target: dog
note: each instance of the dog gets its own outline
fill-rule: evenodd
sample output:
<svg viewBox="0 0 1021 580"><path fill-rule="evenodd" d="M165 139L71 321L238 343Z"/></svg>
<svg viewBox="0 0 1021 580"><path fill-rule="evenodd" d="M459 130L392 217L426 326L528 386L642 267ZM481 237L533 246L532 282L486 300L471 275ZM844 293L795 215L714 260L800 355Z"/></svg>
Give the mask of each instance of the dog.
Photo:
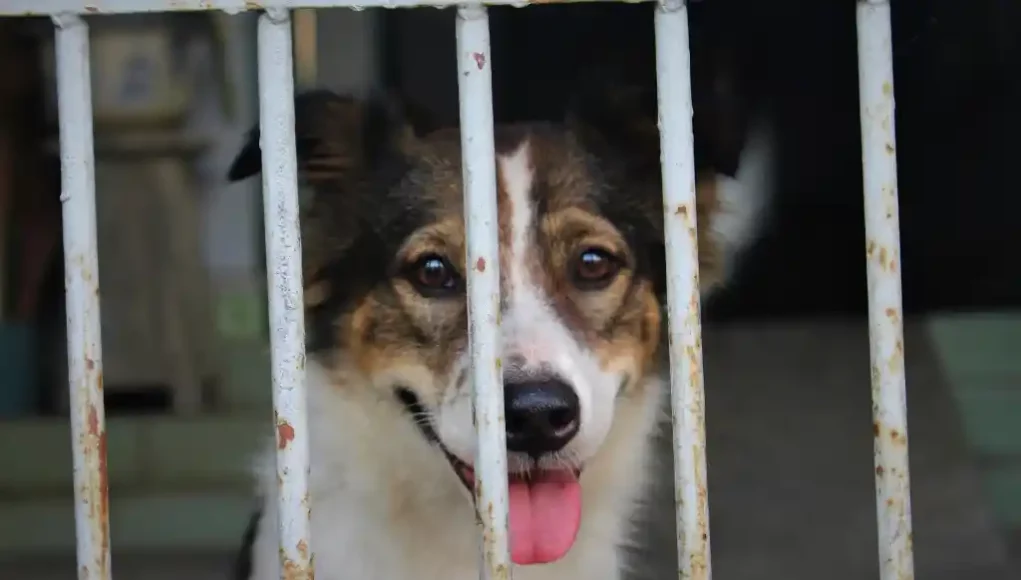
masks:
<svg viewBox="0 0 1021 580"><path fill-rule="evenodd" d="M314 194L303 210L303 265L309 337L307 371L312 539L317 577L326 580L476 580L479 572L481 542L473 497L476 444L471 402L460 135L456 127L420 132L392 99L360 100L318 89L295 97L299 178ZM622 576L622 547L631 535L634 511L648 483L651 438L663 421L666 397L664 219L656 124L583 106L561 123L500 125L495 128L501 286L501 337L509 479L509 537L514 577L520 580L616 580ZM735 176L702 172L697 187L699 287L704 297L720 286L763 227L770 193L771 143L768 130L753 129L746 143ZM260 512L249 528L250 559L243 557L239 579L268 580L280 577L273 442L268 443L259 468ZM243 180L260 173L261 156L257 126L230 168L229 180Z"/></svg>

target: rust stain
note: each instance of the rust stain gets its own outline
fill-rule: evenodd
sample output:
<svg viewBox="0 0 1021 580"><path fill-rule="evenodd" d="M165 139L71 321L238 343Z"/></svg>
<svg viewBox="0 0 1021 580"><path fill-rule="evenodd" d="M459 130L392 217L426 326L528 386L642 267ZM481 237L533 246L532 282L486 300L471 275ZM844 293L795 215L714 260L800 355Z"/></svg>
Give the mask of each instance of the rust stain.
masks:
<svg viewBox="0 0 1021 580"><path fill-rule="evenodd" d="M295 436L294 428L285 420L278 420L277 431L278 429L278 449L281 450L285 449L290 442L294 440Z"/></svg>
<svg viewBox="0 0 1021 580"><path fill-rule="evenodd" d="M84 7L84 11L88 13L99 13L100 11L98 7L94 5L85 5Z"/></svg>
<svg viewBox="0 0 1021 580"><path fill-rule="evenodd" d="M481 70L485 67L486 62L486 58L484 53L476 52L472 54L472 56L476 63L478 69Z"/></svg>
<svg viewBox="0 0 1021 580"><path fill-rule="evenodd" d="M86 366L88 371L90 371L94 370L95 366L94 360L86 356Z"/></svg>
<svg viewBox="0 0 1021 580"><path fill-rule="evenodd" d="M262 8L261 2L253 0L246 0L244 5L246 10L258 10Z"/></svg>
<svg viewBox="0 0 1021 580"><path fill-rule="evenodd" d="M282 556L283 571L282 580L302 580L311 579L312 575L306 572L305 568L288 557Z"/></svg>
<svg viewBox="0 0 1021 580"><path fill-rule="evenodd" d="M902 444L900 445L906 444L907 440L906 436L902 433L895 429L891 429L890 436L893 442L897 444Z"/></svg>
<svg viewBox="0 0 1021 580"><path fill-rule="evenodd" d="M888 259L888 251L885 247L881 247L879 254L879 264L884 270L887 269Z"/></svg>
<svg viewBox="0 0 1021 580"><path fill-rule="evenodd" d="M878 477L882 477L883 476L885 471L884 467L880 465L875 468L875 472Z"/></svg>
<svg viewBox="0 0 1021 580"><path fill-rule="evenodd" d="M308 543L303 539L297 543L296 548L300 556L304 559L308 559L309 554L308 553Z"/></svg>
<svg viewBox="0 0 1021 580"><path fill-rule="evenodd" d="M101 544L102 550L100 556L103 563L101 573L101 577L108 577L106 567L108 560L105 555L110 552L109 524L109 485L107 465L107 435L105 430L100 434L98 443L99 457L99 468L100 518Z"/></svg>
<svg viewBox="0 0 1021 580"><path fill-rule="evenodd" d="M480 272L485 272L486 266L486 262L484 258L480 256L477 260L476 265L476 270Z"/></svg>
<svg viewBox="0 0 1021 580"><path fill-rule="evenodd" d="M94 405L90 403L88 408L87 415L88 434L92 436L100 436L100 428L99 424L98 413Z"/></svg>
<svg viewBox="0 0 1021 580"><path fill-rule="evenodd" d="M896 309L891 307L889 307L884 310L886 315L890 320L891 322L895 324L899 322L899 316Z"/></svg>
<svg viewBox="0 0 1021 580"><path fill-rule="evenodd" d="M881 433L881 429L880 425L878 421L874 421L873 424L873 431L874 437L878 437Z"/></svg>
<svg viewBox="0 0 1021 580"><path fill-rule="evenodd" d="M674 212L674 216L675 215L682 218L687 218L689 211L687 206L683 204L678 205Z"/></svg>
<svg viewBox="0 0 1021 580"><path fill-rule="evenodd" d="M895 153L895 149L893 145L889 143L886 143L885 146L886 152L891 155Z"/></svg>

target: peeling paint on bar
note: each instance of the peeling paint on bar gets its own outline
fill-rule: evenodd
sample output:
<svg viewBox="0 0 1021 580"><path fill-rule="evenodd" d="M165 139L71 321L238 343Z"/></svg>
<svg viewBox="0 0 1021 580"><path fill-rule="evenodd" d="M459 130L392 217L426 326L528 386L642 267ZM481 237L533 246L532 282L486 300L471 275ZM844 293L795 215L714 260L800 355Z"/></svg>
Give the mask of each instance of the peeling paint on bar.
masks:
<svg viewBox="0 0 1021 580"><path fill-rule="evenodd" d="M866 243L872 376L875 468L880 576L881 580L910 580L914 578L906 399L897 181L891 24L889 1L858 1L857 12L860 104L863 156Z"/></svg>
<svg viewBox="0 0 1021 580"><path fill-rule="evenodd" d="M229 13L277 8L287 9L349 7L357 9L374 8L411 8L424 6L441 7L455 7L464 3L459 0L254 0L15 0L1 0L0 5L0 16L34 16L67 13L88 15L95 14L217 10ZM486 0L475 4L488 5L507 5L521 7L530 5L609 2L628 3L644 3L652 0Z"/></svg>
<svg viewBox="0 0 1021 580"><path fill-rule="evenodd" d="M289 12L284 9L270 9L259 18L258 31L259 90L263 188L272 358L273 403L277 437L276 463L278 487L281 578L287 580L312 580L314 576L310 531L310 506L308 483L310 470L305 377L305 338L295 135L292 28Z"/></svg>
<svg viewBox="0 0 1021 580"><path fill-rule="evenodd" d="M711 576L705 421L696 216L694 156L688 18L684 0L665 0L657 8L655 15L656 51L666 244L671 402L673 425L677 522L678 577L683 580L709 580Z"/></svg>
<svg viewBox="0 0 1021 580"><path fill-rule="evenodd" d="M501 364L500 313L500 271L498 242L496 179L492 94L492 63L487 9L480 5L459 7L456 20L457 57L463 166L464 200L467 241L469 330L474 414L478 440L478 450L475 462L475 498L482 536L482 567L479 577L484 580L505 580L511 578L508 533L509 506L504 407Z"/></svg>
<svg viewBox="0 0 1021 580"><path fill-rule="evenodd" d="M78 574L79 580L109 580L111 576L107 451L103 389L103 375L95 194L89 33L87 25L77 16L67 15L53 18L56 29L55 43L60 143L63 227L68 356Z"/></svg>

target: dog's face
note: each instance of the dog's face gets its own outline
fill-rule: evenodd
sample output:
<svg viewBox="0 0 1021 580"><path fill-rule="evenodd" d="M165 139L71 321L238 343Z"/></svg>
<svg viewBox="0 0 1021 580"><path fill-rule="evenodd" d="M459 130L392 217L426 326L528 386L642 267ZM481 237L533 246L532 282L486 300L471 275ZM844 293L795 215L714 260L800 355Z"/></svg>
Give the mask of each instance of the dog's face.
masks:
<svg viewBox="0 0 1021 580"><path fill-rule="evenodd" d="M527 475L533 490L546 476L568 487L600 449L612 426L619 400L654 396L644 391L659 356L663 275L663 219L657 148L613 143L619 134L577 121L560 126L498 126L496 133L501 293L501 331L509 466L512 476L512 531L515 524L515 482ZM297 97L299 164L304 180L316 190L304 223L306 298L314 350L341 353L382 397L404 406L424 437L442 450L454 473L470 488L476 447L472 413L466 287L467 272L460 139L457 130L439 130L420 137L393 110L318 92ZM702 280L714 281L721 266L713 236L704 235L700 244ZM259 170L258 138L255 134L232 168L231 178L240 179ZM718 205L712 181L698 189L699 226L711 226ZM536 546L529 555L514 547L517 562L555 560L566 548Z"/></svg>

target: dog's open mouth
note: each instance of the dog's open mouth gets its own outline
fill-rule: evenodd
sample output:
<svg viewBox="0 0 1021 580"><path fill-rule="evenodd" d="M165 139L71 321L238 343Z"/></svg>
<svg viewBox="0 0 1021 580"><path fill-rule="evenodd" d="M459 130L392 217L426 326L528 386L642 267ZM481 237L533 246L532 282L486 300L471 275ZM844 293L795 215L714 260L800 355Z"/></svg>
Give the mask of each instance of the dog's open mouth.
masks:
<svg viewBox="0 0 1021 580"><path fill-rule="evenodd" d="M535 469L526 474L508 474L511 557L515 564L522 565L549 563L563 558L573 545L580 527L581 511L581 492L578 469ZM397 389L397 397L412 417L425 438L442 451L455 473L474 498L474 468L449 451L440 440L420 401L409 389Z"/></svg>

